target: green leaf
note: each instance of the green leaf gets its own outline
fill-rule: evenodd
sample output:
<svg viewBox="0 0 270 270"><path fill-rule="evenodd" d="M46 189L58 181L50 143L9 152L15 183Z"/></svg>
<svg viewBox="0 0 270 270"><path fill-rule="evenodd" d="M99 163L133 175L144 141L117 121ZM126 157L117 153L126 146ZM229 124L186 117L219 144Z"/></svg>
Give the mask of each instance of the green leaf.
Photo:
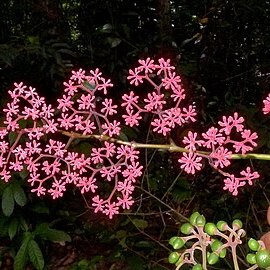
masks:
<svg viewBox="0 0 270 270"><path fill-rule="evenodd" d="M148 227L148 222L142 219L132 219L132 223L138 228L140 229L144 229Z"/></svg>
<svg viewBox="0 0 270 270"><path fill-rule="evenodd" d="M13 192L11 187L9 184L4 190L2 197L2 210L5 216L9 216L13 213L14 209L14 203Z"/></svg>
<svg viewBox="0 0 270 270"><path fill-rule="evenodd" d="M8 234L10 238L11 241L16 234L18 229L19 223L17 218L12 218L9 224L8 229Z"/></svg>
<svg viewBox="0 0 270 270"><path fill-rule="evenodd" d="M44 267L44 260L43 255L41 251L39 246L35 240L31 239L28 243L28 255L30 259L31 262L35 268L36 269L38 270L42 270Z"/></svg>
<svg viewBox="0 0 270 270"><path fill-rule="evenodd" d="M23 235L25 236L22 243L22 244L19 249L15 257L14 263L13 268L14 266L14 270L24 270L25 268L26 263L28 260L28 244L32 237L32 235L28 232Z"/></svg>
<svg viewBox="0 0 270 270"><path fill-rule="evenodd" d="M52 242L58 243L67 242L65 241L70 242L71 240L71 239L69 235L63 231L50 228L48 223L43 223L38 226L37 227L35 231L35 235L45 240L48 240Z"/></svg>
<svg viewBox="0 0 270 270"><path fill-rule="evenodd" d="M13 185L12 186L13 193L14 199L15 201L18 205L23 206L27 203L27 199L25 193L23 189L20 185L16 184L15 184Z"/></svg>
<svg viewBox="0 0 270 270"><path fill-rule="evenodd" d="M45 202L40 202L36 204L31 207L31 211L32 211L39 214L48 214L50 213L49 208L43 203Z"/></svg>

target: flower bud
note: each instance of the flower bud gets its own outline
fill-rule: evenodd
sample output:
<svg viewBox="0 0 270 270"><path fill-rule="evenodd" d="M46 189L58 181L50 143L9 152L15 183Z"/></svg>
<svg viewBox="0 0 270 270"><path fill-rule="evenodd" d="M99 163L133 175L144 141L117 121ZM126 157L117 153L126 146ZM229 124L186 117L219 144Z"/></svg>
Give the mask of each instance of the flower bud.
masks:
<svg viewBox="0 0 270 270"><path fill-rule="evenodd" d="M200 216L199 212L195 212L190 216L189 221L191 224L191 225L195 226L196 224L196 220L198 216Z"/></svg>
<svg viewBox="0 0 270 270"><path fill-rule="evenodd" d="M194 227L189 223L184 223L180 228L180 230L183 234L188 235L190 234Z"/></svg>
<svg viewBox="0 0 270 270"><path fill-rule="evenodd" d="M177 263L180 257L179 253L175 252L174 252L170 253L170 254L168 259L169 263L173 264Z"/></svg>
<svg viewBox="0 0 270 270"><path fill-rule="evenodd" d="M218 230L220 230L222 232L227 230L227 222L223 221L218 221L217 226Z"/></svg>
<svg viewBox="0 0 270 270"><path fill-rule="evenodd" d="M211 236L214 235L215 235L215 233L217 230L217 228L215 224L213 223L206 223L204 229L204 230L207 234Z"/></svg>
<svg viewBox="0 0 270 270"><path fill-rule="evenodd" d="M256 264L256 255L251 253L248 253L246 257L246 261L250 264Z"/></svg>
<svg viewBox="0 0 270 270"><path fill-rule="evenodd" d="M255 258L256 256L256 261L257 265L261 268L265 268L263 269L270 267L270 256L269 252L265 249L261 249L263 250L260 250L256 253Z"/></svg>
<svg viewBox="0 0 270 270"><path fill-rule="evenodd" d="M205 217L203 215L199 215L196 219L196 225L200 227L203 227L205 225L206 221Z"/></svg>
<svg viewBox="0 0 270 270"><path fill-rule="evenodd" d="M252 238L250 240L249 238L248 244L249 248L253 251L258 251L260 247L260 245L258 241Z"/></svg>

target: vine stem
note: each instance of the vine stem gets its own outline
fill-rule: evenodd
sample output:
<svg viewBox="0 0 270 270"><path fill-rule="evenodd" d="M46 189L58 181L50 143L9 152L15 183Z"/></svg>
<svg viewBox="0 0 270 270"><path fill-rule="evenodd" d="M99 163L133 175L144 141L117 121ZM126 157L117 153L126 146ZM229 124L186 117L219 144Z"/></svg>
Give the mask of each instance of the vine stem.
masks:
<svg viewBox="0 0 270 270"><path fill-rule="evenodd" d="M126 145L135 148L153 149L166 150L170 152L191 152L187 149L176 145L173 142L169 144L152 144L138 143L133 141L131 142L125 141L118 139L113 138L106 135L98 135L94 134L90 135L83 135L79 133L74 132L60 131L60 133L66 136L76 139L96 139L102 141L107 141L122 145ZM232 154L230 155L230 159L247 159L266 160L270 160L270 154L269 154L247 153L249 154ZM211 152L203 151L196 151L195 153L202 155L208 156L212 153Z"/></svg>

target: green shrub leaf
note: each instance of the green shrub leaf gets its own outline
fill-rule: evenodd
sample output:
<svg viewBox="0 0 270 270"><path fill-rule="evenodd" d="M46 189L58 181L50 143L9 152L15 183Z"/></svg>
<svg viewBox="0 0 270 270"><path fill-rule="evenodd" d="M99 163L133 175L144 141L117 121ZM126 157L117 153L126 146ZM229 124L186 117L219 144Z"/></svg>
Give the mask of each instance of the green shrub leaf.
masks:
<svg viewBox="0 0 270 270"><path fill-rule="evenodd" d="M20 185L17 184L12 186L14 199L15 201L18 205L23 206L27 203L27 198L23 189Z"/></svg>
<svg viewBox="0 0 270 270"><path fill-rule="evenodd" d="M11 241L16 234L18 229L19 223L17 218L12 218L9 224L8 229L8 234L10 238Z"/></svg>
<svg viewBox="0 0 270 270"><path fill-rule="evenodd" d="M43 255L41 251L39 246L35 240L31 239L28 243L28 255L30 259L31 262L35 268L36 269L38 270L42 270L44 267L44 260Z"/></svg>
<svg viewBox="0 0 270 270"><path fill-rule="evenodd" d="M28 232L23 235L25 236L22 243L22 244L17 253L15 257L14 264L14 270L24 270L25 268L25 266L28 260L28 244L32 237L32 235Z"/></svg>
<svg viewBox="0 0 270 270"><path fill-rule="evenodd" d="M5 216L9 216L13 213L14 209L14 203L13 192L11 187L9 184L4 190L2 197L2 210Z"/></svg>
<svg viewBox="0 0 270 270"><path fill-rule="evenodd" d="M67 242L65 241L70 242L71 240L71 239L69 235L63 231L50 228L48 223L42 223L37 227L35 231L35 235L45 240L48 240L52 242L58 243Z"/></svg>

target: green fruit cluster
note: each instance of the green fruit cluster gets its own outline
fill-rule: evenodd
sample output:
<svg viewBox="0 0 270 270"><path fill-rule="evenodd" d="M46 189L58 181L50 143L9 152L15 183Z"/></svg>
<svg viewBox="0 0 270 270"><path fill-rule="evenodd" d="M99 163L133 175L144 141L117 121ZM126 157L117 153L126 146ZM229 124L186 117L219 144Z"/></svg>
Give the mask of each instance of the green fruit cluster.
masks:
<svg viewBox="0 0 270 270"><path fill-rule="evenodd" d="M248 246L251 250L257 252L255 253L248 253L246 257L246 261L251 264L257 264L261 269L265 269L269 267L270 267L270 254L268 250L262 248L257 240L256 240L252 238L248 240Z"/></svg>
<svg viewBox="0 0 270 270"><path fill-rule="evenodd" d="M205 217L198 212L194 212L190 217L188 221L180 226L180 232L185 235L189 235L193 234L195 229L203 228L204 231L207 235L212 236L217 235L218 231L221 232L225 232L229 230L229 225L224 221L219 221L215 224L210 222L206 223ZM221 240L212 238L210 246L212 251L207 253L207 261L209 265L213 265L217 263L220 258L225 258L227 252L226 247L220 248L224 245ZM251 250L258 252L255 254L249 254L247 257L247 261L253 264L257 263L260 267L263 265L268 265L267 262L268 258L270 267L270 254L267 258L266 253L258 250L260 246L259 244L251 241L249 244ZM182 237L174 236L169 240L169 244L176 250L183 248L186 243L186 237ZM170 254L169 258L169 262L179 266L182 261L180 259L180 254L175 251ZM232 223L232 229L236 231L242 228L243 224L242 224L241 220L235 219ZM192 266L192 270L202 270L202 264L196 264Z"/></svg>

